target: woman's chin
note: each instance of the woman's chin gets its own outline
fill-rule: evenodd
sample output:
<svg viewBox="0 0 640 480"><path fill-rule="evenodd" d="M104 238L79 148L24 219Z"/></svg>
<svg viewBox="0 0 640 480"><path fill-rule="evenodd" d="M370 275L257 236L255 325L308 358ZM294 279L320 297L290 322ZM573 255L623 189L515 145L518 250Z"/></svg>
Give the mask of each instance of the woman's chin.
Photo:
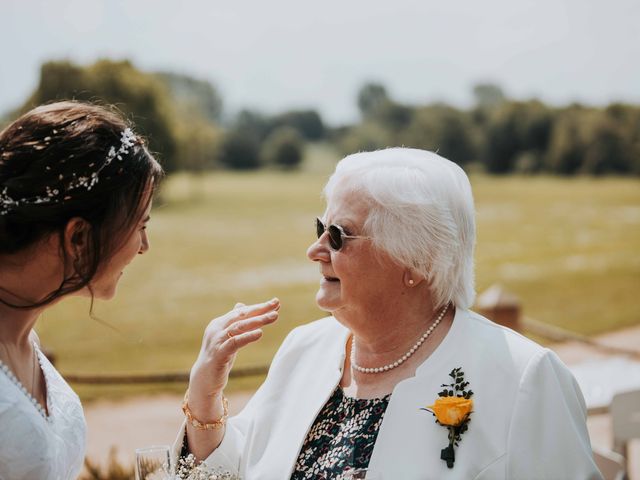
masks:
<svg viewBox="0 0 640 480"><path fill-rule="evenodd" d="M323 311L328 313L332 313L333 312L333 308L329 307L326 307L318 303L317 304L318 308Z"/></svg>
<svg viewBox="0 0 640 480"><path fill-rule="evenodd" d="M321 289L316 293L316 303L319 308L324 311L329 312L333 312L337 307L337 302L333 295L326 295L328 294Z"/></svg>
<svg viewBox="0 0 640 480"><path fill-rule="evenodd" d="M100 294L95 296L95 298L97 298L101 300L106 301L110 300L114 298L116 294L116 288L114 287L115 288L109 290L105 292L101 292Z"/></svg>
<svg viewBox="0 0 640 480"><path fill-rule="evenodd" d="M92 285L92 289L91 293L87 288L82 289L82 296L84 296L99 300L106 301L113 299L115 297L117 289L117 282L112 285Z"/></svg>

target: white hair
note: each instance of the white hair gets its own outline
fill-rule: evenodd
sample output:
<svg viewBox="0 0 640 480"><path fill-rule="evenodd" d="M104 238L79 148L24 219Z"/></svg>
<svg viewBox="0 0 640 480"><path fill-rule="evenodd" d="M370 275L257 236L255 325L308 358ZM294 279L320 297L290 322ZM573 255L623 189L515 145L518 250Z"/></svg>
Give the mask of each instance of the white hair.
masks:
<svg viewBox="0 0 640 480"><path fill-rule="evenodd" d="M470 308L475 298L474 277L475 216L471 187L467 176L458 165L432 152L406 148L390 148L383 150L349 155L340 161L324 189L325 198L329 200L338 184L346 184L349 189L360 191L372 199L372 206L363 228L365 234L371 236L376 246L384 250L399 264L412 269L428 280L435 309L450 302L460 308Z"/></svg>

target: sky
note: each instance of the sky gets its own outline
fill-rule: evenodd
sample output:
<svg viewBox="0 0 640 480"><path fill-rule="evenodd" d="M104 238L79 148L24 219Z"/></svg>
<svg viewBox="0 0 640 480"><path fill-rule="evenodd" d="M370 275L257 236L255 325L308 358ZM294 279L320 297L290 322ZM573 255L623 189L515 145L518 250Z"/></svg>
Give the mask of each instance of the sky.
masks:
<svg viewBox="0 0 640 480"><path fill-rule="evenodd" d="M555 106L576 102L600 106L616 101L640 104L640 2L636 0L439 0L339 0L312 2L302 0L236 1L205 0L0 0L0 113L20 105L37 85L40 65L43 61L66 59L87 65L99 58L128 59L144 71L171 70L211 81L221 94L228 117L243 107L270 113L299 108L316 108L328 123L335 125L358 120L356 94L364 82L381 82L394 100L418 105L439 101L465 108L473 103L473 85L488 82L501 86L510 99L538 98Z"/></svg>

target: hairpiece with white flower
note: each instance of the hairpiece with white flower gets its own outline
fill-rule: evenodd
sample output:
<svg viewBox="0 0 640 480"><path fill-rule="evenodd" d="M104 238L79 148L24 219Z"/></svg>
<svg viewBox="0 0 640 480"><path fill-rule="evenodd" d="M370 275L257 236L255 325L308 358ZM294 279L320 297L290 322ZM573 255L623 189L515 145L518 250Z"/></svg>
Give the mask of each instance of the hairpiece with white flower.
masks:
<svg viewBox="0 0 640 480"><path fill-rule="evenodd" d="M127 128L121 132L120 144L117 150L115 146L111 146L103 163L94 171L79 177L76 173L72 173L72 179L66 183L55 187L49 186L45 186L45 194L28 197L18 198L14 198L9 195L7 186L0 190L0 216L8 214L10 211L23 205L53 204L70 199L69 194L74 190L83 188L89 191L99 182L99 176L101 172L115 160L122 162L125 156L130 152L130 148L134 147L138 139L130 128Z"/></svg>

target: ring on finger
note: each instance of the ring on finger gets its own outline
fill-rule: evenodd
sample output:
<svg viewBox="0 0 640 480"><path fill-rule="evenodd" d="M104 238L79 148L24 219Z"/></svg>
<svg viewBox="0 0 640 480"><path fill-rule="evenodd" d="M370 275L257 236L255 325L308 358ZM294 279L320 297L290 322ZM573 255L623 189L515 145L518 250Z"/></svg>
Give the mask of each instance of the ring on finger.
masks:
<svg viewBox="0 0 640 480"><path fill-rule="evenodd" d="M228 338L230 339L234 337L234 335L229 331L231 330L227 330L227 332L226 333Z"/></svg>

